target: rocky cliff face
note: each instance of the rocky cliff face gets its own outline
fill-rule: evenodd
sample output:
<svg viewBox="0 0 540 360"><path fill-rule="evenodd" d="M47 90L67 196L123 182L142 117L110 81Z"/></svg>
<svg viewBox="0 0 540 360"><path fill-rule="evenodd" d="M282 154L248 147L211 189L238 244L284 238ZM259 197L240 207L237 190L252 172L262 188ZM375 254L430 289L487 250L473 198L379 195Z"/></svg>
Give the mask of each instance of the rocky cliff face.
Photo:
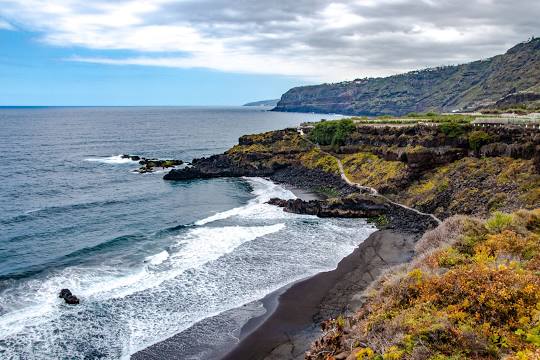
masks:
<svg viewBox="0 0 540 360"><path fill-rule="evenodd" d="M485 215L495 210L510 211L521 208L540 207L540 133L537 129L504 127L482 128L466 125L451 128L424 126L393 126L379 127L366 125L357 127L346 139L344 145L338 148L317 148L298 135L294 129L283 130L241 137L238 144L223 154L194 160L191 167L173 170L165 176L165 180L186 180L202 178L250 176L268 177L278 182L283 182L319 192L331 197L345 196L359 191L341 180L336 158L340 158L347 176L358 184L374 188L394 200L444 218L454 214L468 214ZM344 202L346 203L281 204L292 212L300 204L305 213L315 213L321 216L352 216L350 211L353 207L362 216L376 216L367 211L367 203Z"/></svg>
<svg viewBox="0 0 540 360"><path fill-rule="evenodd" d="M457 66L450 66L416 71L384 78L359 79L346 82L293 88L284 94L274 110L278 111L336 113L354 115L403 115L411 112L469 110L491 105L510 94L537 89L540 79L540 37L517 45L503 54L491 58Z"/></svg>

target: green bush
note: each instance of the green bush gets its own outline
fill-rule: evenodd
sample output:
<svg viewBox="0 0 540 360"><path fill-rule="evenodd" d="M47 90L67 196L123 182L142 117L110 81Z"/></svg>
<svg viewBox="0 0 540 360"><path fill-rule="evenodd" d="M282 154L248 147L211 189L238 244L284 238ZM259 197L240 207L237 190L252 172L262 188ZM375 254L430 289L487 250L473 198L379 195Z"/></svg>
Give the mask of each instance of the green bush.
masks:
<svg viewBox="0 0 540 360"><path fill-rule="evenodd" d="M483 131L474 131L469 134L469 146L472 150L477 151L484 145L489 143L492 139L490 135Z"/></svg>
<svg viewBox="0 0 540 360"><path fill-rule="evenodd" d="M492 233L502 232L510 227L513 221L513 217L511 214L507 214L497 211L492 214L492 216L486 221L485 225L486 229Z"/></svg>
<svg viewBox="0 0 540 360"><path fill-rule="evenodd" d="M309 135L310 140L317 143L321 145L329 145L336 146L343 145L347 136L355 130L354 122L350 119L343 119L343 120L320 122L316 124L314 128Z"/></svg>
<svg viewBox="0 0 540 360"><path fill-rule="evenodd" d="M439 125L439 128L447 137L452 138L456 138L464 134L465 132L463 126L458 123L450 122L446 122L448 123L443 123Z"/></svg>

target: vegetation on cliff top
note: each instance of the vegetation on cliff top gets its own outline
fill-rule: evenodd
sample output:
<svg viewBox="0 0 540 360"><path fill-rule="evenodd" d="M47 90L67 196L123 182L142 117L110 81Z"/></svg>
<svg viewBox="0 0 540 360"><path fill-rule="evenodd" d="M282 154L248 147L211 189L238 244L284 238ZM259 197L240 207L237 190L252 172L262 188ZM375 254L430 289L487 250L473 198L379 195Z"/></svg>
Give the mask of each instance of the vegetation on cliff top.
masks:
<svg viewBox="0 0 540 360"><path fill-rule="evenodd" d="M344 120L322 121L317 123L309 134L309 139L314 142L327 147L329 145L333 147L343 145L346 139L356 128L353 121L350 119L342 119Z"/></svg>
<svg viewBox="0 0 540 360"><path fill-rule="evenodd" d="M474 127L454 121L442 123L435 127L418 126L390 128L371 127L366 125L351 128L350 121L329 121L318 123L309 135L312 139L325 144L345 143L345 146L325 147L335 154L330 155L306 141L293 129L243 136L238 143L226 153L238 164L260 168L272 168L277 166L298 165L310 169L317 169L339 176L339 169L335 156L341 157L345 173L352 180L362 185L373 187L395 200L443 218L456 214L473 214L484 217L494 210L514 211L520 208L532 209L540 206L540 175L537 171L534 159L512 158L494 153L484 158L484 152L492 152L502 146L507 146L515 156L517 150L527 152L534 151L535 132L518 132L511 130L506 133L499 128L478 130ZM501 139L511 143L507 144L500 143Z"/></svg>
<svg viewBox="0 0 540 360"><path fill-rule="evenodd" d="M306 357L311 360L340 358L373 360L396 359L422 359L439 360L448 359L540 359L540 210L527 211L522 210L512 214L496 213L486 221L463 216L454 216L435 229L425 234L416 246L417 256L412 263L392 268L379 279L366 294L367 300L356 314L348 318L340 317L323 323L324 334L312 347Z"/></svg>
<svg viewBox="0 0 540 360"><path fill-rule="evenodd" d="M354 116L349 118L358 124L415 124L420 122L439 123L444 124L448 123L457 124L467 124L479 117L483 117L481 115L461 114L441 114L433 112L425 113L413 113L398 117L385 115L376 117L360 117Z"/></svg>

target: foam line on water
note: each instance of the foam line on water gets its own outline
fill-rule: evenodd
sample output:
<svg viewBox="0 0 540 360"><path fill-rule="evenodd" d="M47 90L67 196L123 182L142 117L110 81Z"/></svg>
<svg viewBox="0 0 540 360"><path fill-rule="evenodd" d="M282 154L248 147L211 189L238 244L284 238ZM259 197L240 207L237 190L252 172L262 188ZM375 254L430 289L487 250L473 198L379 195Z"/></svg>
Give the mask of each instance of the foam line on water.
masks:
<svg viewBox="0 0 540 360"><path fill-rule="evenodd" d="M121 153L120 155L110 156L111 157L93 158L86 158L85 161L91 162L95 162L107 164L121 164L138 163L138 161L135 161L129 158L122 158L122 157Z"/></svg>
<svg viewBox="0 0 540 360"><path fill-rule="evenodd" d="M213 222L230 218L236 216L253 218L258 216L263 217L268 217L270 211L277 218L284 216L283 215L283 211L265 203L272 198L277 197L283 199L295 199L296 197L292 192L268 180L261 178L243 178L249 182L253 189L251 192L255 197L249 201L247 205L220 212L206 218L196 221L195 225L200 226L208 224Z"/></svg>
<svg viewBox="0 0 540 360"><path fill-rule="evenodd" d="M32 281L22 284L18 292L32 292L35 296L27 306L0 316L0 339L18 332L37 321L46 321L58 308L59 302L57 298L58 289L68 287L84 301L102 301L114 298L122 298L160 285L165 281L173 279L189 269L195 269L226 254L231 252L244 243L279 231L285 228L285 223L264 226L253 226L249 227L235 226L207 228L191 228L186 234L175 236L176 244L170 255L168 251L162 251L145 259L149 261L143 268L130 273L126 273L114 267L104 266L92 269L75 267L64 269L61 275L51 277L42 282ZM166 266L163 270L160 266Z"/></svg>
<svg viewBox="0 0 540 360"><path fill-rule="evenodd" d="M251 184L254 197L245 205L225 212L196 226L182 227L167 235L162 247L141 255L139 265L117 266L122 262L94 264L90 266L76 265L63 268L45 277L25 280L10 288L8 292L0 291L0 324L0 353L5 350L7 360L23 354L49 355L51 359L58 355L80 358L95 351L104 351L111 359L129 355L188 328L198 321L263 297L268 293L288 283L320 271L329 270L335 262L347 254L372 231L365 223L348 226L349 220L320 219L310 216L285 213L279 208L265 203L270 197L295 198L291 192L264 179L252 178L246 180ZM66 286L83 300L77 308L66 305L58 297L58 290ZM81 334L80 338L67 341L62 332L55 332L59 326L67 326ZM46 345L39 350L27 348L28 343ZM273 279L267 279L267 270L271 268L274 275ZM229 219L220 224L219 219Z"/></svg>
<svg viewBox="0 0 540 360"><path fill-rule="evenodd" d="M169 253L165 250L157 254L150 256L146 258L146 262L150 263L152 265L158 265L164 262L169 257Z"/></svg>

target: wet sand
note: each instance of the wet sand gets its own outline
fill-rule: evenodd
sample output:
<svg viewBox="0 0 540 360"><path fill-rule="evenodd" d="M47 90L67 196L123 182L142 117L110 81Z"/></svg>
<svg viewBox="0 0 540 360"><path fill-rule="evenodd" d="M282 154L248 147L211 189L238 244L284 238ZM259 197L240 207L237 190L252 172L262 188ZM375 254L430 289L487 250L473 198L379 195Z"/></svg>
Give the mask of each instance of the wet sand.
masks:
<svg viewBox="0 0 540 360"><path fill-rule="evenodd" d="M418 236L389 230L382 230L374 233L355 249L353 253L343 259L335 270L321 273L292 285L284 291L271 294L263 300L267 313L260 317L251 319L242 329L240 343L222 358L228 360L237 359L302 359L311 342L320 334L318 324L321 320L354 310L362 301L360 294L386 267L408 261L412 258L414 244Z"/></svg>

